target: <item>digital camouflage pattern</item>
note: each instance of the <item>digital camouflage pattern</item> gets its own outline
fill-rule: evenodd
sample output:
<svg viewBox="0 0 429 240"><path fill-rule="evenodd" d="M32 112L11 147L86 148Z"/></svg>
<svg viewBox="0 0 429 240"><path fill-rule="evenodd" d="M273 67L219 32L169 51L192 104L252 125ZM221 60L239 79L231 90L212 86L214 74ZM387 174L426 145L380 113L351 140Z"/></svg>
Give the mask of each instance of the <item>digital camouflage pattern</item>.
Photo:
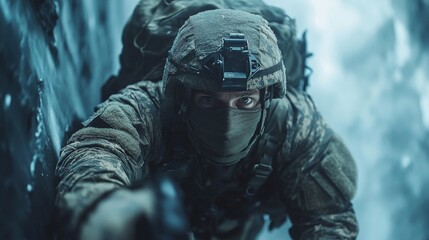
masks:
<svg viewBox="0 0 429 240"><path fill-rule="evenodd" d="M129 187L141 184L147 176L165 168L176 169L175 176L189 201L205 207L204 202L210 192L219 193L214 196L218 209L223 210L223 217L211 223L215 223L212 239L240 239L237 235L229 235L223 234L229 226L239 224L241 239L251 239L256 234L251 232L260 230L263 224L262 213L270 214L272 228L282 224L288 215L293 224L290 233L293 239L355 239L358 231L358 226L352 206L350 202L356 191L356 168L353 160L343 143L324 121L308 95L291 88L283 99L273 99L270 109L270 117L266 128L280 145L273 163L273 173L252 203L261 203L259 208L247 208L241 193L248 179L249 163L258 158L260 149L254 149L249 156L238 163L230 166L215 166L201 162L190 147L178 165L168 164L171 150L163 134L164 120L171 113L163 109L162 83L143 81L128 87L99 106L99 110L85 123L85 127L75 133L61 151L60 158L56 171L59 181L56 200L63 232L79 234L79 230L88 224L88 220L97 210L97 206L118 198L118 188L132 194L122 194L120 202L130 207L137 204L132 197L133 190ZM201 222L193 220L193 216L198 215L201 209L191 205L187 207L188 216L195 232ZM114 203L108 212L116 213ZM241 216L245 216L247 221L242 221ZM191 183L202 181L194 186Z"/></svg>

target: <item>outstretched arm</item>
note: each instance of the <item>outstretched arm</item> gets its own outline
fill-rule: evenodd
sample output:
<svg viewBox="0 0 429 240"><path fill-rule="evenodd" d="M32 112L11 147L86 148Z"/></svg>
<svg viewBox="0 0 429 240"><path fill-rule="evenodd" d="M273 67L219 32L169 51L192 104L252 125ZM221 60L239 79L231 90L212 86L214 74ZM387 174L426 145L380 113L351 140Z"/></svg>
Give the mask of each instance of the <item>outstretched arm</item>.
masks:
<svg viewBox="0 0 429 240"><path fill-rule="evenodd" d="M136 87L132 87L117 95L112 96L108 101L100 105L100 109L96 112L92 118L85 123L85 127L74 134L60 153L60 160L57 166L56 172L59 182L57 189L56 204L62 232L67 237L74 238L80 236L82 228L81 226L91 222L91 218L102 209L109 205L110 211L104 211L105 219L120 219L120 216L115 216L111 214L129 214L129 218L137 217L137 213L148 207L146 203L150 195L141 192L141 190L129 190L128 187L138 184L148 172L147 167L147 162L152 151L150 148L154 145L156 137L153 132L157 121L158 110L147 94ZM123 204L112 204L119 201ZM72 233L77 236L67 235Z"/></svg>

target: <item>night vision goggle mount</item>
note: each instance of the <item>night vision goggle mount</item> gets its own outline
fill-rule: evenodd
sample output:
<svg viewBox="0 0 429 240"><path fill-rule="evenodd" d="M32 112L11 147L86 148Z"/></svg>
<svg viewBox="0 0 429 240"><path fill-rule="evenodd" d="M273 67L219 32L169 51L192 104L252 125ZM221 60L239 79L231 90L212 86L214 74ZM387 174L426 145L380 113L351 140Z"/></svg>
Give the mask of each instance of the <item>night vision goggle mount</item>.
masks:
<svg viewBox="0 0 429 240"><path fill-rule="evenodd" d="M225 37L221 40L223 41L222 46L218 51L210 55L205 59L204 70L204 74L208 74L220 80L222 84L222 91L243 91L247 90L247 81L260 69L260 64L255 57L249 50L247 41L245 38L244 34L236 33L230 33L229 37Z"/></svg>
<svg viewBox="0 0 429 240"><path fill-rule="evenodd" d="M244 91L248 90L247 85L248 80L253 77L261 77L275 72L282 69L283 63L281 60L277 64L262 70L260 70L261 65L250 51L248 46L248 42L245 38L245 35L240 33L230 33L228 37L222 38L222 47L217 51L207 56L204 60L204 65L202 69L198 69L194 67L175 60L171 52L169 52L168 60L181 72L201 75L204 77L218 79L221 84L221 89L224 91Z"/></svg>

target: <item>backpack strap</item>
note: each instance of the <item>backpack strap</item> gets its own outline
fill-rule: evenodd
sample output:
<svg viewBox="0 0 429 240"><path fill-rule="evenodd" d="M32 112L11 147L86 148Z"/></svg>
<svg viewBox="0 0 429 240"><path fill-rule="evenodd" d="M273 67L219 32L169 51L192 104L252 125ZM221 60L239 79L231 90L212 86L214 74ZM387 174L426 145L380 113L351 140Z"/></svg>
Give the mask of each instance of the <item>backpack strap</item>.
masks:
<svg viewBox="0 0 429 240"><path fill-rule="evenodd" d="M260 188L266 181L270 175L273 169L272 166L273 159L277 151L279 145L276 140L275 136L271 136L273 132L271 128L272 123L271 122L272 112L270 108L273 96L273 87L269 88L264 90L263 94L264 96L264 100L262 105L263 109L262 113L261 122L260 132L261 136L258 144L259 156L259 162L255 163L252 168L253 174L250 179L247 187L245 191L245 198L249 199L253 198Z"/></svg>
<svg viewBox="0 0 429 240"><path fill-rule="evenodd" d="M272 166L273 160L278 149L280 144L275 140L276 138L267 132L263 134L259 143L260 155L260 161L253 165L253 174L248 183L245 193L245 198L253 198L261 187L266 181L270 175L273 169Z"/></svg>
<svg viewBox="0 0 429 240"><path fill-rule="evenodd" d="M187 136L185 127L181 120L181 118L176 111L173 100L165 98L165 96L162 96L162 101L164 102L162 106L162 114L161 118L162 124L162 134L163 142L165 145L165 149L164 154L161 160L157 162L155 168L162 171L174 167L180 167L183 163L183 158L184 160L187 153L188 147L186 137ZM168 164L168 168L163 168L167 166Z"/></svg>

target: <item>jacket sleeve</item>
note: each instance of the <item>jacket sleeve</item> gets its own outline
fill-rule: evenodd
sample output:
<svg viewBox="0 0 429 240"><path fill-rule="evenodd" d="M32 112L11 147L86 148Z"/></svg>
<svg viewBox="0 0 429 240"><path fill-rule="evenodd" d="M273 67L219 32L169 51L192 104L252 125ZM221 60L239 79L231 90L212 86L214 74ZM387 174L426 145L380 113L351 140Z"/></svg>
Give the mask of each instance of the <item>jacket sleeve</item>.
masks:
<svg viewBox="0 0 429 240"><path fill-rule="evenodd" d="M327 125L315 107L310 97L304 93L292 91L287 96L290 103L287 120L287 133L281 152L281 160L279 174L281 191L287 206L289 215L292 221L290 232L293 239L355 239L358 232L358 225L351 202L356 190L357 172L354 160L342 141Z"/></svg>
<svg viewBox="0 0 429 240"><path fill-rule="evenodd" d="M139 183L147 172L147 160L157 156L150 156L155 152L153 148L159 139L155 123L159 121L159 110L153 100L143 91L137 87L131 87L118 94L113 96L107 101L99 106L99 110L84 124L85 127L74 133L60 153L60 159L57 165L56 172L59 182L57 187L56 204L59 220L60 234L73 232L78 235L81 223L85 222L98 203L108 198L117 189L122 189Z"/></svg>

